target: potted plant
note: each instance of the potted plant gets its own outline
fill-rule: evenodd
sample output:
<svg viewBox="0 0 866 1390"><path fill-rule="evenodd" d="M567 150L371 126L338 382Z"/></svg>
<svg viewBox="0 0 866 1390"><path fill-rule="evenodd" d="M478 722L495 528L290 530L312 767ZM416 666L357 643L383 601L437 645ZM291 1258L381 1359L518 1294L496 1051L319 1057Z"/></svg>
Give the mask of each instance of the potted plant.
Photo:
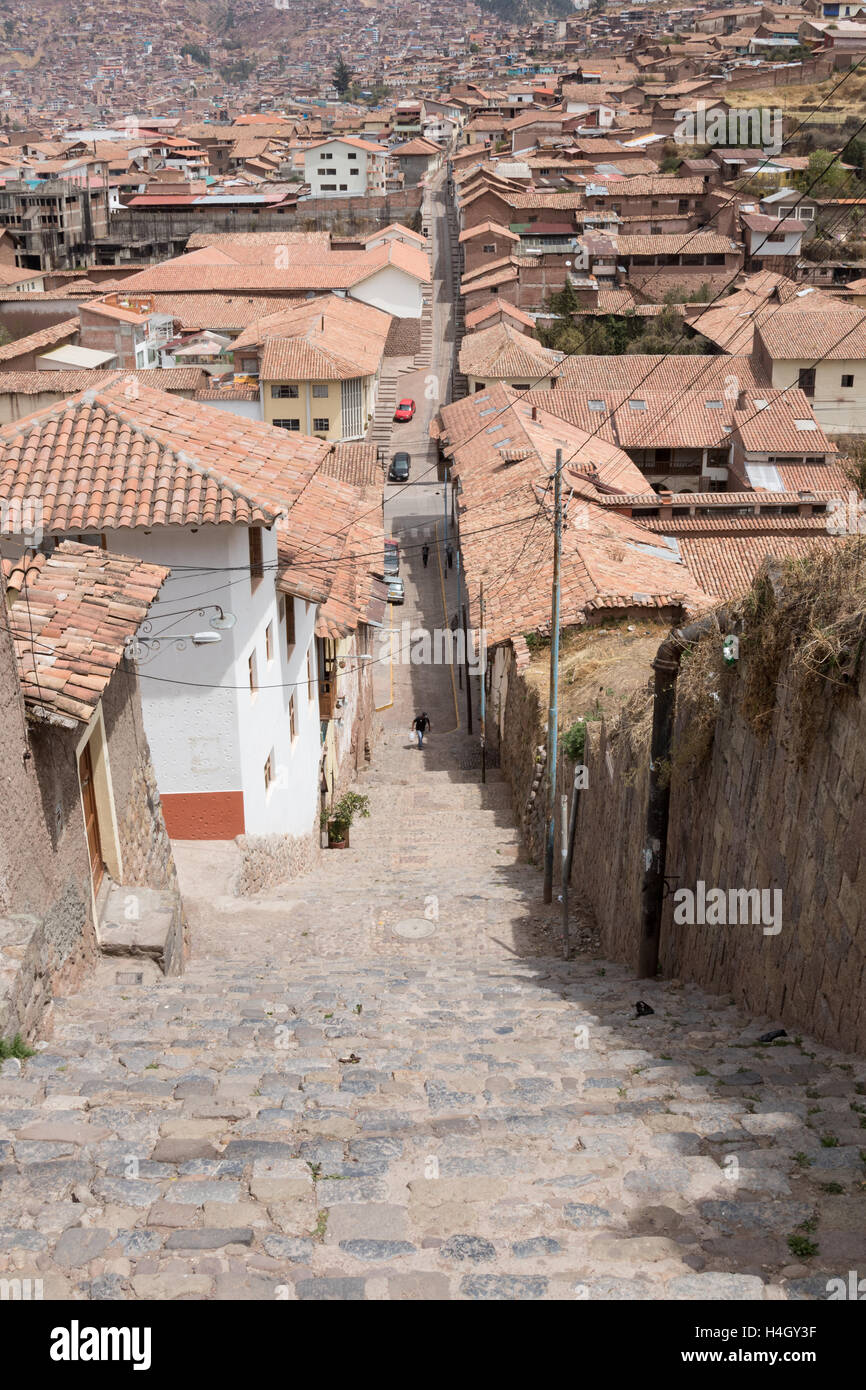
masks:
<svg viewBox="0 0 866 1390"><path fill-rule="evenodd" d="M349 848L349 832L355 817L369 818L369 797L348 790L330 809L322 811L322 825L328 829L328 848Z"/></svg>

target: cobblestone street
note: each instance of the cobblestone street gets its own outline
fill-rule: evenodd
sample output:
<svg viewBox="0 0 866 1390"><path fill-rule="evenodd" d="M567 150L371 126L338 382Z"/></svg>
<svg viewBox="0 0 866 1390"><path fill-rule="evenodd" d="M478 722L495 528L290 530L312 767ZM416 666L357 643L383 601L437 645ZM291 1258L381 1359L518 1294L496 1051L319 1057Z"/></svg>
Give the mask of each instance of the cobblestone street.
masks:
<svg viewBox="0 0 866 1390"><path fill-rule="evenodd" d="M349 850L324 852L316 869L277 892L247 900L231 896L232 848L188 843L177 851L193 934L186 976L166 979L144 962L141 985L116 984L117 963L104 963L79 994L56 1001L48 1044L22 1064L6 1063L0 1081L0 1273L43 1279L46 1299L765 1299L826 1297L826 1283L862 1263L865 1202L862 1150L865 1065L796 1038L766 1047L755 1042L771 1021L746 1019L725 1001L670 981L644 982L588 953L564 964L555 937L558 909L541 906L541 874L521 859L507 788L496 769L481 787L448 667L395 663L376 676L394 702L381 714L382 734L358 789L370 795L371 816L353 826ZM414 550L403 559L408 603L393 618L435 627L454 603L454 577L433 553L427 570ZM427 484L397 499L408 512L394 524L433 527L441 492ZM422 752L409 745L409 723L418 707L430 713L433 734ZM655 1012L635 1017L639 997Z"/></svg>

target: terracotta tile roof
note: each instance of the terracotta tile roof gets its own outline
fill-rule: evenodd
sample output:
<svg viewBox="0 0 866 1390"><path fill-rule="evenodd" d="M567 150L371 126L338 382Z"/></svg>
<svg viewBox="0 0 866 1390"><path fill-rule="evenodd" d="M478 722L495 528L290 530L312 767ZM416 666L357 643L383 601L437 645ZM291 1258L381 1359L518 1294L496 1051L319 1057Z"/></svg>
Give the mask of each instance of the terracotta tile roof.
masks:
<svg viewBox="0 0 866 1390"><path fill-rule="evenodd" d="M390 223L386 226L380 228L360 239L366 244L371 241L381 239L391 232L399 233L402 238L408 238L410 243L422 248L426 247L426 239L423 235L400 223Z"/></svg>
<svg viewBox="0 0 866 1390"><path fill-rule="evenodd" d="M175 396L133 383L125 376L99 390L88 391L0 429L0 499L40 497L43 509L42 525L48 534L170 524L272 524L278 513L289 510L329 450L328 445Z"/></svg>
<svg viewBox="0 0 866 1390"><path fill-rule="evenodd" d="M491 289L499 285L508 284L519 279L518 269L516 265L510 263L502 268L477 278L465 279L461 282L461 293L466 294L486 289Z"/></svg>
<svg viewBox="0 0 866 1390"><path fill-rule="evenodd" d="M528 315L505 299L496 297L465 316L465 326L467 330L473 330L486 320L497 313L502 313L534 330L534 320Z"/></svg>
<svg viewBox="0 0 866 1390"><path fill-rule="evenodd" d="M788 389L784 394L774 391L745 393L745 401L742 407L734 409L732 416L733 426L747 452L789 453L796 454L835 454L837 448L826 436L817 421L807 398L800 389ZM765 401L767 405L759 405L758 400Z"/></svg>
<svg viewBox="0 0 866 1390"><path fill-rule="evenodd" d="M76 317L64 320L54 325L36 331L0 347L0 362L13 360L25 354L73 340L77 340L80 328L80 319Z"/></svg>
<svg viewBox="0 0 866 1390"><path fill-rule="evenodd" d="M675 515L669 518L638 515L634 518L650 530L677 537L759 535L780 532L786 535L811 536L827 535L827 517L823 514L804 516L778 515L761 513L757 515L681 516ZM755 500L754 494L718 493L711 496L739 510L741 506ZM775 494L772 500L780 505L793 504L799 500L795 494L785 495ZM684 499L691 502L701 499L702 494L690 494ZM742 499L739 505L736 501L737 496ZM674 494L675 501L680 495Z"/></svg>
<svg viewBox="0 0 866 1390"><path fill-rule="evenodd" d="M567 501L561 572L562 622L566 626L582 623L592 611L672 608L690 611L710 605L710 597L700 588L677 552L632 520L597 506L590 487L574 491ZM480 578L485 578L485 624L491 644L546 626L549 622L553 556L553 536L549 518L533 525L543 498L545 478L534 485L524 482L503 493L498 502L484 502L486 523L498 528L486 534L472 533L472 527L465 528L462 545L473 626L479 623L477 596ZM474 469L462 475L461 511L470 512L478 503Z"/></svg>
<svg viewBox="0 0 866 1390"><path fill-rule="evenodd" d="M401 145L391 147L391 156L420 156L425 155L430 156L442 153L442 146L423 137L416 137Z"/></svg>
<svg viewBox="0 0 866 1390"><path fill-rule="evenodd" d="M517 262L510 250L503 256L475 267L465 272L461 281L461 286L470 290L475 282L484 279L490 274L511 266Z"/></svg>
<svg viewBox="0 0 866 1390"><path fill-rule="evenodd" d="M267 337L261 356L260 375L264 381L287 380L338 380L356 378L366 373L357 362L352 362L322 345L311 344L302 337Z"/></svg>
<svg viewBox="0 0 866 1390"><path fill-rule="evenodd" d="M423 249L398 240L391 240L367 250L323 251L319 247L300 244L261 244L233 249L227 246L202 248L146 269L123 281L124 290L160 293L291 291L313 289L348 289L387 267L393 267L424 283L430 280L429 258ZM285 246L287 265L277 264L278 254Z"/></svg>
<svg viewBox="0 0 866 1390"><path fill-rule="evenodd" d="M195 400L204 402L235 401L246 401L257 404L259 400L259 387L252 385L221 386L217 385L209 386L202 385L195 392Z"/></svg>
<svg viewBox="0 0 866 1390"><path fill-rule="evenodd" d="M826 551L843 538L834 538L827 535L788 535L774 531L766 535L728 535L719 539L708 536L678 536L678 545L688 568L705 590L718 598L732 598L746 592L768 557L780 559Z"/></svg>
<svg viewBox="0 0 866 1390"><path fill-rule="evenodd" d="M501 321L489 328L466 335L463 339L459 354L459 371L467 376L500 378L526 377L530 384L557 371L564 354L545 348L542 343Z"/></svg>
<svg viewBox="0 0 866 1390"><path fill-rule="evenodd" d="M508 193L507 202L516 209L528 209L543 208L562 211L583 208L585 203L584 194L580 191L535 190L518 193Z"/></svg>
<svg viewBox="0 0 866 1390"><path fill-rule="evenodd" d="M193 391L198 387L204 375L202 367L177 367L175 368L137 370L132 372L113 369L107 371L87 369L76 370L0 371L0 394L15 394L34 395L49 393L71 396L79 391L101 387L122 377L133 376L143 384L167 391Z"/></svg>
<svg viewBox="0 0 866 1390"><path fill-rule="evenodd" d="M382 487L384 467L375 444L363 442L339 442L327 458L323 467L324 473L356 487Z"/></svg>
<svg viewBox="0 0 866 1390"><path fill-rule="evenodd" d="M680 177L676 176L637 174L620 178L607 178L594 172L588 180L594 185L608 182L609 195L617 199L624 197L656 198L668 196L677 198L702 195L705 191L703 178L699 176ZM612 159L610 163L616 163L616 159Z"/></svg>
<svg viewBox="0 0 866 1390"><path fill-rule="evenodd" d="M226 233L199 232L193 233L187 241L187 249L191 251L206 247L224 247L231 253L233 248L249 246L264 247L304 245L310 247L316 246L326 252L330 247L330 233L326 231L307 231L282 230L245 233L230 232Z"/></svg>
<svg viewBox="0 0 866 1390"><path fill-rule="evenodd" d="M264 345L260 374L266 379L346 379L375 374L380 367L392 321L387 313L362 303L330 295L303 302L257 321L235 340L233 351Z"/></svg>
<svg viewBox="0 0 866 1390"><path fill-rule="evenodd" d="M514 392L498 384L442 408L439 413L440 443L458 475L464 468L488 478L491 497L496 497L516 478L535 477L555 462L557 448L561 448L572 472L585 470L596 475L603 490L633 493L650 493L650 485L624 452L603 437L589 437L589 432L560 418L545 407L552 393L547 390L529 393ZM515 470L509 465L526 464Z"/></svg>
<svg viewBox="0 0 866 1390"><path fill-rule="evenodd" d="M303 296L300 290L294 295L265 296L231 295L201 293L183 294L156 293L153 297L157 312L171 314L183 329L211 329L215 331L235 333L264 316L285 309L288 303L300 302Z"/></svg>
<svg viewBox="0 0 866 1390"><path fill-rule="evenodd" d="M641 390L655 391L662 390L678 391L692 383L700 385L701 389L724 388L727 378L734 374L743 390L765 384L750 356L730 356L625 354L616 356L577 355L563 361L557 392L569 388L598 397L617 389L629 395Z"/></svg>
<svg viewBox="0 0 866 1390"><path fill-rule="evenodd" d="M24 576L12 569L8 577L10 605L8 615L23 696L30 715L44 719L88 723L124 653L126 643L133 637L169 572L167 568L67 541L57 546L51 557L29 565Z"/></svg>
<svg viewBox="0 0 866 1390"><path fill-rule="evenodd" d="M644 255L673 255L681 253L691 255L733 253L742 249L736 242L716 232L683 233L634 236L620 236L615 239L619 256Z"/></svg>
<svg viewBox="0 0 866 1390"><path fill-rule="evenodd" d="M834 360L848 360L866 357L866 312L854 305L838 304L830 307L816 306L806 313L788 306L782 307L755 331L773 359L814 361L819 358Z"/></svg>
<svg viewBox="0 0 866 1390"><path fill-rule="evenodd" d="M624 391L619 386L594 397L559 383L554 390L533 390L526 394L530 404L540 405L588 432L599 430L599 435L627 451L651 448L726 449L737 438L747 453L835 454L835 447L819 427L803 393L762 387L743 390L743 406L725 396L725 381L712 383L705 380L665 390L648 389L654 379Z"/></svg>
<svg viewBox="0 0 866 1390"><path fill-rule="evenodd" d="M495 222L487 221L466 229L459 234L458 241L462 243L473 240L491 233L517 243L521 239L515 233Z"/></svg>
<svg viewBox="0 0 866 1390"><path fill-rule="evenodd" d="M22 282L41 278L45 272L33 270L28 271L20 268L7 265L0 265L0 286L11 286Z"/></svg>

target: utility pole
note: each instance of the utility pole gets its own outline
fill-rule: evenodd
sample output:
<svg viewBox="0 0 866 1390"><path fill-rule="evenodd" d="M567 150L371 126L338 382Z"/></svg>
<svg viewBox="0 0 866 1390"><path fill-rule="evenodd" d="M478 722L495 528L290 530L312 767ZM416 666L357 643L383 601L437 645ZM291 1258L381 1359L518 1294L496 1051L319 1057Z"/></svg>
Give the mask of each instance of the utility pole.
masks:
<svg viewBox="0 0 866 1390"><path fill-rule="evenodd" d="M466 690L467 722L467 731L471 735L473 731L471 686L470 681L467 612L465 601L462 605L463 644L464 656L464 666Z"/></svg>
<svg viewBox="0 0 866 1390"><path fill-rule="evenodd" d="M554 551L551 612L551 631L547 749L547 768L548 786L543 898L544 903L552 903L556 790L558 714L558 673L560 636L562 503L561 496L562 450L557 448L554 481Z"/></svg>
<svg viewBox="0 0 866 1390"><path fill-rule="evenodd" d="M563 945L563 958L567 960L569 955L569 912L568 889L569 815L567 794L563 793L560 800L561 873L561 922Z"/></svg>
<svg viewBox="0 0 866 1390"><path fill-rule="evenodd" d="M480 734L481 754L481 782L486 783L486 742L485 738L486 730L486 653L484 639L484 597L483 580L480 580L480 618L479 649L481 672L480 712L481 730Z"/></svg>
<svg viewBox="0 0 866 1390"><path fill-rule="evenodd" d="M457 629L459 626L459 617L461 606L462 583L461 572L461 548L458 538L457 551L457 604L455 614L453 621L455 630L454 634L455 646L457 642ZM463 665L458 661L458 684L460 689L463 690Z"/></svg>

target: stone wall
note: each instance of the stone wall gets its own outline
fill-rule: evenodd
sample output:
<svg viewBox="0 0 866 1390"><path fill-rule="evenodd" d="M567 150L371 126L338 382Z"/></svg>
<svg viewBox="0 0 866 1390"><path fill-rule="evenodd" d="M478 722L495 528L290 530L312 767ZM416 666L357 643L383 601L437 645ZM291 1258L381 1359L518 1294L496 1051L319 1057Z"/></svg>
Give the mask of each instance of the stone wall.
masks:
<svg viewBox="0 0 866 1390"><path fill-rule="evenodd" d="M0 763L4 803L0 851L0 1035L50 1031L50 1002L55 995L74 990L97 959L99 949L94 921L90 865L81 802L76 749L85 729L33 723L25 733L24 709L8 645L6 629L0 630L0 679L6 716L0 724ZM168 890L179 899L176 871L142 724L138 690L128 671L121 671L111 681L103 698L102 709L124 885ZM178 970L186 953L185 924L180 910L174 966Z"/></svg>
<svg viewBox="0 0 866 1390"><path fill-rule="evenodd" d="M779 1022L791 1032L801 1029L829 1046L865 1052L866 1041L866 824L858 801L866 778L866 676L856 692L825 700L824 722L804 762L797 753L792 703L797 693L787 668L780 672L772 726L762 738L743 714L741 694L748 666L745 660L721 690L712 748L705 760L676 762L688 739L693 712L687 697L679 696L674 735L666 876L669 888L661 923L661 973L693 981L712 991L731 995L752 1017ZM572 888L589 901L601 932L602 950L612 958L636 966L640 926L640 894L649 766L649 706L641 719L627 714L616 729L591 731L586 758L590 787L581 800ZM708 888L781 890L782 916L779 934L765 934L762 925L679 925L673 920L675 890L694 889L700 879Z"/></svg>
<svg viewBox="0 0 866 1390"><path fill-rule="evenodd" d="M0 1036L32 1033L55 992L75 987L96 956L96 941L91 911L90 872L74 760L70 777L67 758L61 761L55 730L35 729L29 737L7 628L0 623L0 686L4 716L0 723L0 784L3 812L0 834ZM0 584L0 603L5 604L5 592Z"/></svg>
<svg viewBox="0 0 866 1390"><path fill-rule="evenodd" d="M333 228L370 232L394 222L409 224L421 208L424 189L418 186L398 193L360 198L325 198L304 200L285 212L225 208L213 209L191 208L188 213L176 208L170 212L158 209L126 209L111 216L110 240L134 243L144 240L170 242L197 232L243 232L319 229Z"/></svg>
<svg viewBox="0 0 866 1390"><path fill-rule="evenodd" d="M149 887L179 892L177 874L144 728L136 684L130 687L131 673L125 668L108 686L103 699L103 713L108 744L125 885Z"/></svg>
<svg viewBox="0 0 866 1390"><path fill-rule="evenodd" d="M866 823L860 799L866 779L866 666L853 690L828 686L811 701L817 728L805 753L801 745L802 708L797 675L785 664L779 672L770 728L758 734L744 711L743 696L750 674L746 656L719 682L714 731L710 748L693 751L697 709L687 683L680 679L670 773L670 811L666 873L668 888L662 919L660 964L663 975L693 981L710 991L732 996L752 1017L804 1032L833 1047L866 1053ZM589 785L580 798L571 892L594 913L604 955L637 968L649 769L652 694L650 685L635 692L617 724L589 723L584 756ZM543 863L546 780L537 752L545 737L543 702L521 674L519 658L512 655L504 690L500 757L530 859ZM682 925L673 921L674 891L695 888L699 880L709 889L781 891L781 930L765 933L764 924ZM557 794L570 789L573 767L560 756ZM495 709L497 677L495 668L491 706ZM558 873L558 800L555 869Z"/></svg>
<svg viewBox="0 0 866 1390"><path fill-rule="evenodd" d="M289 881L312 868L321 852L319 831L317 826L306 836L295 837L287 835L237 836L235 841L241 853L241 866L234 884L234 891L237 896L250 896Z"/></svg>

